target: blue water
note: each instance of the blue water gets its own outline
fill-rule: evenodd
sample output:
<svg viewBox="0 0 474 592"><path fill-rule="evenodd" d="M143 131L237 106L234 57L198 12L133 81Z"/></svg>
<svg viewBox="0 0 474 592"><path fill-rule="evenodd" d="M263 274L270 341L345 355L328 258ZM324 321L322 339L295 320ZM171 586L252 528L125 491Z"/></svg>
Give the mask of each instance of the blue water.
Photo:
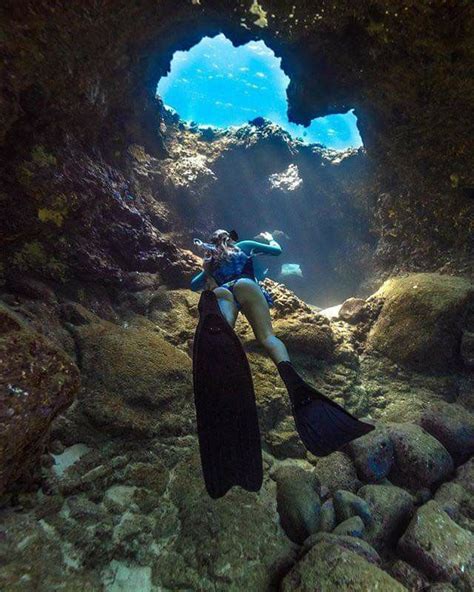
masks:
<svg viewBox="0 0 474 592"><path fill-rule="evenodd" d="M299 137L309 143L320 143L335 149L362 146L362 141L356 125L357 119L351 110L344 114L337 114L315 119L308 128L289 122L286 115L287 107L286 89L290 81L281 68L281 60L261 41L253 41L236 49L223 34L212 38L206 37L187 52L178 51L174 54L169 75L160 79L157 89L165 104L175 109L184 121L193 121L201 125L224 127L241 125L258 116L267 118L281 126L295 137Z"/></svg>

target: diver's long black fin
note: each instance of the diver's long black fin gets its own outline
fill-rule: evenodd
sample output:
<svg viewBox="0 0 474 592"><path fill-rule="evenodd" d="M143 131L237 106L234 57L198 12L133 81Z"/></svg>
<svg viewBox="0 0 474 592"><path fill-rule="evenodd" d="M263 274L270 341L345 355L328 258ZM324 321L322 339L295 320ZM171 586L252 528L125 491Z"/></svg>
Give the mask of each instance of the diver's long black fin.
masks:
<svg viewBox="0 0 474 592"><path fill-rule="evenodd" d="M291 399L296 428L305 447L316 456L325 456L339 449L347 443L368 433L374 429L373 425L360 421L342 407L315 389L304 381L289 362L282 362L277 366L287 387Z"/></svg>
<svg viewBox="0 0 474 592"><path fill-rule="evenodd" d="M202 293L199 305L200 318L195 336L193 354L193 371L194 393L202 468L207 491L212 498L222 497L232 486L238 485L250 491L258 491L262 485L263 473L260 436L252 378L247 358L239 339L220 311L215 293L207 290Z"/></svg>

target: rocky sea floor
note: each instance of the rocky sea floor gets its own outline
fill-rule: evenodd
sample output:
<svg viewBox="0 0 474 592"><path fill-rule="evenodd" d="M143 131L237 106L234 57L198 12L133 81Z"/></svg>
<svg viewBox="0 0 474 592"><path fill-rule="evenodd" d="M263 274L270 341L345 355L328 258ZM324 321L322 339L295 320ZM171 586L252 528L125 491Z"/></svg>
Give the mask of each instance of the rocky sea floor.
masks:
<svg viewBox="0 0 474 592"><path fill-rule="evenodd" d="M0 317L2 356L10 397L2 414L3 448L8 462L1 475L13 484L3 495L0 523L0 589L7 591L260 591L469 591L473 589L474 543L474 436L472 354L472 286L466 280L433 274L418 274L391 280L369 300L349 300L333 319L313 310L280 285L270 284L277 302L273 314L276 333L287 343L295 364L315 386L359 416L375 423L377 430L321 460L306 452L295 433L286 393L274 367L257 345L245 320L238 320L237 330L246 347L253 372L264 450L265 483L257 494L235 488L218 501L209 498L204 489L195 430L190 356L199 295L186 290L163 291L150 288L126 295L113 307L57 297L38 282L29 282L29 296L4 293ZM73 366L80 368L81 388L71 403L76 388ZM71 405L52 420L59 407L58 398Z"/></svg>

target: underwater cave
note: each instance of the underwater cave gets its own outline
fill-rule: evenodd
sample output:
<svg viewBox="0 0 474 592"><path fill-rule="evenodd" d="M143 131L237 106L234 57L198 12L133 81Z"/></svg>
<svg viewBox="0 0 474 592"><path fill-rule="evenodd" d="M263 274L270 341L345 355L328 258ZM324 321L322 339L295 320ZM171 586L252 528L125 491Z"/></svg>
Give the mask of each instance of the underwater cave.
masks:
<svg viewBox="0 0 474 592"><path fill-rule="evenodd" d="M354 295L369 295L369 289L363 285L372 272L372 257L376 241L370 230L373 195L361 193L361 186L370 187L370 173L353 111L314 119L307 128L288 121L286 91L290 80L281 69L281 60L259 39L235 48L223 34L212 38L206 37L187 51L178 51L173 56L168 75L160 79L156 94L171 112L167 114L168 127L176 127L177 143L193 143L187 155L194 166L186 186L182 182L175 203L181 202L188 224L207 236L216 228L238 228L240 236L257 239L264 232L271 232L282 246L283 254L278 260L265 262L267 277L284 283L309 303L321 307L335 305Z"/></svg>
<svg viewBox="0 0 474 592"><path fill-rule="evenodd" d="M464 592L473 588L472 484L474 480L474 161L473 106L474 4L460 0L437 2L387 0L296 0L289 5L273 0L91 1L5 0L1 6L0 60L0 484L0 589L7 591L282 591L418 590ZM241 266L230 278L209 273L218 257ZM213 236L217 228L239 233Z"/></svg>

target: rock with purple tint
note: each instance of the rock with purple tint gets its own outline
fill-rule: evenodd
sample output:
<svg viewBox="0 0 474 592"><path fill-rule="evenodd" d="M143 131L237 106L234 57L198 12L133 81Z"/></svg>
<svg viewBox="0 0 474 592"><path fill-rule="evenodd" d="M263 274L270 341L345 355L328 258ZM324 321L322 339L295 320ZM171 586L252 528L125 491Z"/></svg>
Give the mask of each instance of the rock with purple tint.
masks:
<svg viewBox="0 0 474 592"><path fill-rule="evenodd" d="M382 428L378 428L373 431L351 442L346 449L348 453L351 457L357 470L358 475L363 481L371 483L378 482L386 478L390 471L394 460L394 447L387 430Z"/></svg>
<svg viewBox="0 0 474 592"><path fill-rule="evenodd" d="M453 460L448 452L440 442L420 427L416 425L406 423L404 424L390 424L387 428L394 447L394 462L388 476L389 480L395 484L414 491L425 488L430 488L448 479L454 468Z"/></svg>
<svg viewBox="0 0 474 592"><path fill-rule="evenodd" d="M437 502L433 500L419 508L399 542L398 549L400 556L428 576L429 579L437 581L456 581L463 582L464 589L471 589L474 584L474 537L471 533L457 525L441 508Z"/></svg>
<svg viewBox="0 0 474 592"><path fill-rule="evenodd" d="M457 465L465 461L474 454L474 415L465 408L455 404L449 403L440 403L424 412L419 422L423 429L439 440L452 456Z"/></svg>

